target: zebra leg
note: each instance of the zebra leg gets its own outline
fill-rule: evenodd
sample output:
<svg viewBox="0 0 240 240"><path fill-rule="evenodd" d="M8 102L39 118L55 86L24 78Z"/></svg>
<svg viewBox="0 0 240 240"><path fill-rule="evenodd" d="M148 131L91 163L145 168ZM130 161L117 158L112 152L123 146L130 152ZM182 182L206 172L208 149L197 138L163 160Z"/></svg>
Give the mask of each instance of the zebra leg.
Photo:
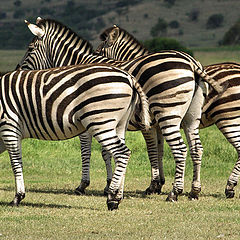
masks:
<svg viewBox="0 0 240 240"><path fill-rule="evenodd" d="M163 157L161 156L159 156L158 149L158 139L157 130L156 128L152 128L148 131L143 131L142 129L142 133L144 137L145 141L147 145L147 149L150 162L151 166L151 181L150 185L145 191L145 193L150 195L151 194L155 193L159 194L161 193L162 183L160 178L159 169L159 158Z"/></svg>
<svg viewBox="0 0 240 240"><path fill-rule="evenodd" d="M235 118L228 119L224 118L220 118L220 119L216 124L219 129L236 150L238 154L238 160L235 165L228 179L227 184L225 188L225 194L227 198L233 198L235 194L234 187L237 186L239 180L240 172L240 123L238 123L239 119L238 116Z"/></svg>
<svg viewBox="0 0 240 240"><path fill-rule="evenodd" d="M198 196L201 190L200 172L201 166L201 162L203 151L199 135L199 132L197 128L192 131L185 131L186 136L189 146L190 153L193 163L193 179L192 184L191 191L188 196L190 200L193 200L198 199Z"/></svg>
<svg viewBox="0 0 240 240"><path fill-rule="evenodd" d="M163 135L163 136L170 147L174 157L176 166L174 183L173 184L173 188L171 192L169 194L166 200L169 201L173 202L178 200L178 195L179 195L183 192L184 186L184 179L185 167L187 151L187 148L182 138L179 125L169 124L167 125L170 127L163 127L161 128Z"/></svg>
<svg viewBox="0 0 240 240"><path fill-rule="evenodd" d="M199 127L202 111L203 104L205 99L203 93L204 89L204 85L201 81L195 92L193 99L185 116L182 123L189 147L190 153L192 159L193 165L193 178L191 190L189 194L189 199L191 200L198 199L198 196L201 190L200 174L202 154L203 154L203 148L200 140L199 131Z"/></svg>
<svg viewBox="0 0 240 240"><path fill-rule="evenodd" d="M92 136L87 132L86 132L79 135L81 145L81 149L82 167L82 178L79 186L75 189L75 193L78 195L84 195L85 193L85 189L89 186L90 182L90 164L91 150Z"/></svg>
<svg viewBox="0 0 240 240"><path fill-rule="evenodd" d="M110 153L109 153L104 149L102 149L102 156L105 162L106 169L107 175L107 183L104 189L104 196L107 196L108 195L108 191L112 178L112 170L111 159L112 157Z"/></svg>
<svg viewBox="0 0 240 240"><path fill-rule="evenodd" d="M159 167L159 171L161 187L165 184L165 178L163 168L163 162L164 146L164 139L162 134L158 126L157 130L158 146L158 155Z"/></svg>
<svg viewBox="0 0 240 240"><path fill-rule="evenodd" d="M9 138L5 140L4 141L5 146L8 151L11 163L12 168L15 178L16 193L14 198L10 205L14 206L18 206L22 199L23 200L25 197L25 189L23 176L22 159L21 142L20 140L13 137ZM1 145L1 150L3 150L2 146L2 142Z"/></svg>

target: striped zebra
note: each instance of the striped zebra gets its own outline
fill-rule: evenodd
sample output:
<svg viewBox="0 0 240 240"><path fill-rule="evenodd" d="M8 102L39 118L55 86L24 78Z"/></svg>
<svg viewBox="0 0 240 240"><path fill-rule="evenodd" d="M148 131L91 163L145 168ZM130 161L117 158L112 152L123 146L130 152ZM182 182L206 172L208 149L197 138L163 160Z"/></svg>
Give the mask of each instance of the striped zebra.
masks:
<svg viewBox="0 0 240 240"><path fill-rule="evenodd" d="M238 159L227 181L227 184L225 188L225 194L228 199L234 197L234 188L237 184L239 179L240 173L240 118L239 120L240 112L239 104L240 106L240 65L235 63L221 63L210 65L205 67L206 73L221 85L228 86L225 90L223 94L219 96L213 89L208 89L208 93L205 97L205 101L201 118L200 128L206 128L214 123L236 150L238 154ZM139 57L144 50L141 44L130 34L127 31L116 26L106 29L100 36L100 38L103 42L98 46L97 53L119 60L129 60L133 57ZM152 183L148 189L151 189L150 193L157 191L156 186ZM159 145L160 148L161 156L163 155L163 145ZM131 56L128 52L140 53ZM162 167L162 159L160 156L159 160L161 161L159 163ZM129 47L129 43L131 43L131 50Z"/></svg>
<svg viewBox="0 0 240 240"><path fill-rule="evenodd" d="M201 109L204 99L202 92L205 91L205 84L197 78L195 80L195 75L200 76L212 84L216 91L222 91L222 88L205 73L200 63L187 54L175 51L164 51L160 53L149 54L129 61L121 62L94 54L92 47L89 43L78 36L73 31L62 24L53 20L37 18L37 25L26 22L31 32L36 36L33 40L25 56L18 66L29 69L38 68L53 67L72 64L101 63L105 62L120 67L135 76L149 99L151 113L154 117L155 122L149 131L141 130L146 142L152 170L152 182L160 182L159 176L158 157L158 142L166 140L170 147L174 157L176 165L176 169L173 187L166 200L172 201L176 201L179 194L182 193L184 184L184 174L187 149L180 132L180 125L182 124L186 134L190 146L190 150L195 162L195 169L201 165L202 148L198 132L199 120L201 116ZM201 189L200 176L194 176L192 188L192 197L196 198ZM89 183L89 173L86 179L83 176L80 186L76 189L81 192ZM137 128L133 127L131 121L128 130L140 130ZM89 154L89 145L84 147ZM88 156L88 164L84 165L89 167L90 156ZM162 135L159 134L160 127ZM104 157L108 155L105 151Z"/></svg>
<svg viewBox="0 0 240 240"><path fill-rule="evenodd" d="M64 140L77 136L87 130L91 135L95 137L102 147L112 154L116 162L116 168L111 182L107 199L108 210L112 210L118 208L118 204L123 197L123 188L126 169L127 164L130 157L130 151L125 144L125 132L127 128L128 122L136 108L141 115L138 115L142 121L138 126L150 126L149 119L150 119L148 101L140 86L132 76L126 72L115 67L111 66L96 64L68 66L59 68L55 68L44 70L18 70L6 74L1 78L0 99L0 139L1 152L8 150L15 178L16 190L16 194L11 204L17 206L25 196L25 191L22 167L22 161L21 140L25 138L32 138L46 140ZM140 104L142 109L137 108Z"/></svg>

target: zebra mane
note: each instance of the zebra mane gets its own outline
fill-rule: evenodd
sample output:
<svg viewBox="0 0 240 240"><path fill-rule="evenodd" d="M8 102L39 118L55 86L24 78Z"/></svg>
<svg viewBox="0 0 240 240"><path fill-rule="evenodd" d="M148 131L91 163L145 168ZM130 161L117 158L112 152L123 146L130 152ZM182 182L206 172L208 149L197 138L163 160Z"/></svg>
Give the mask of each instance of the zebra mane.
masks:
<svg viewBox="0 0 240 240"><path fill-rule="evenodd" d="M147 50L141 42L138 41L140 40L138 40L131 34L124 29L118 26L117 27L119 28L120 35L122 32L124 37L126 37L127 36L133 40L131 41L138 43L136 44L141 45L141 47L146 49ZM113 27L108 28L104 30L105 31L101 33L99 37L101 41L106 41L108 36L112 30L117 26L115 24Z"/></svg>
<svg viewBox="0 0 240 240"><path fill-rule="evenodd" d="M73 33L78 39L78 40L83 42L84 46L86 43L86 49L88 49L90 53L93 53L93 47L91 43L80 36L74 31L65 25L58 21L53 19L42 19L40 20L39 20L37 24L39 27L44 26L46 29L46 24L47 22L50 26L52 25L59 26L59 28L64 29L66 29Z"/></svg>

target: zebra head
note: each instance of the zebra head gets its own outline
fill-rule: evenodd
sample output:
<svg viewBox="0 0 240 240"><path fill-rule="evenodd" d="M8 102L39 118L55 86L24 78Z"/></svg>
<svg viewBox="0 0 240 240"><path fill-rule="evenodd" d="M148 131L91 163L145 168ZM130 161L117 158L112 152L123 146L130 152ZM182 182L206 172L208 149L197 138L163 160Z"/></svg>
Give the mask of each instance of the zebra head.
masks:
<svg viewBox="0 0 240 240"><path fill-rule="evenodd" d="M54 67L60 67L66 65L77 64L73 62L78 59L79 55L86 53L88 54L92 52L92 48L91 44L81 38L73 31L67 27L60 23L54 20L50 19L43 19L38 17L35 24L30 23L25 20L25 22L32 33L35 36L30 44L29 43L28 49L20 63L17 65L17 69L44 69Z"/></svg>
<svg viewBox="0 0 240 240"><path fill-rule="evenodd" d="M149 52L138 40L125 30L115 25L112 27L107 29L100 35L100 39L102 42L98 47L96 51L97 54L117 60L124 61L128 60L144 55L149 54Z"/></svg>

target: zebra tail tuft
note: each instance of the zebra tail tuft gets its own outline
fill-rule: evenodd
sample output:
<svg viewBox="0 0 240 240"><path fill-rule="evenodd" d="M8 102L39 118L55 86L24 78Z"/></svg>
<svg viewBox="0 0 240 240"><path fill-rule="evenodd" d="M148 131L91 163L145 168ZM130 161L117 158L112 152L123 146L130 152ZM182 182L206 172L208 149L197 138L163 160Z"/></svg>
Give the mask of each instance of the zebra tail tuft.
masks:
<svg viewBox="0 0 240 240"><path fill-rule="evenodd" d="M217 93L220 94L224 92L226 88L226 86L223 86L221 85L215 80L211 77L203 70L199 68L197 69L196 70L197 74L205 81L210 84Z"/></svg>
<svg viewBox="0 0 240 240"><path fill-rule="evenodd" d="M141 86L140 85L136 80L137 79L133 78L134 86L138 94L140 101L141 105L140 114L141 121L145 130L148 130L150 128L151 122L151 118L149 108L149 103L148 99L146 95L143 91Z"/></svg>

